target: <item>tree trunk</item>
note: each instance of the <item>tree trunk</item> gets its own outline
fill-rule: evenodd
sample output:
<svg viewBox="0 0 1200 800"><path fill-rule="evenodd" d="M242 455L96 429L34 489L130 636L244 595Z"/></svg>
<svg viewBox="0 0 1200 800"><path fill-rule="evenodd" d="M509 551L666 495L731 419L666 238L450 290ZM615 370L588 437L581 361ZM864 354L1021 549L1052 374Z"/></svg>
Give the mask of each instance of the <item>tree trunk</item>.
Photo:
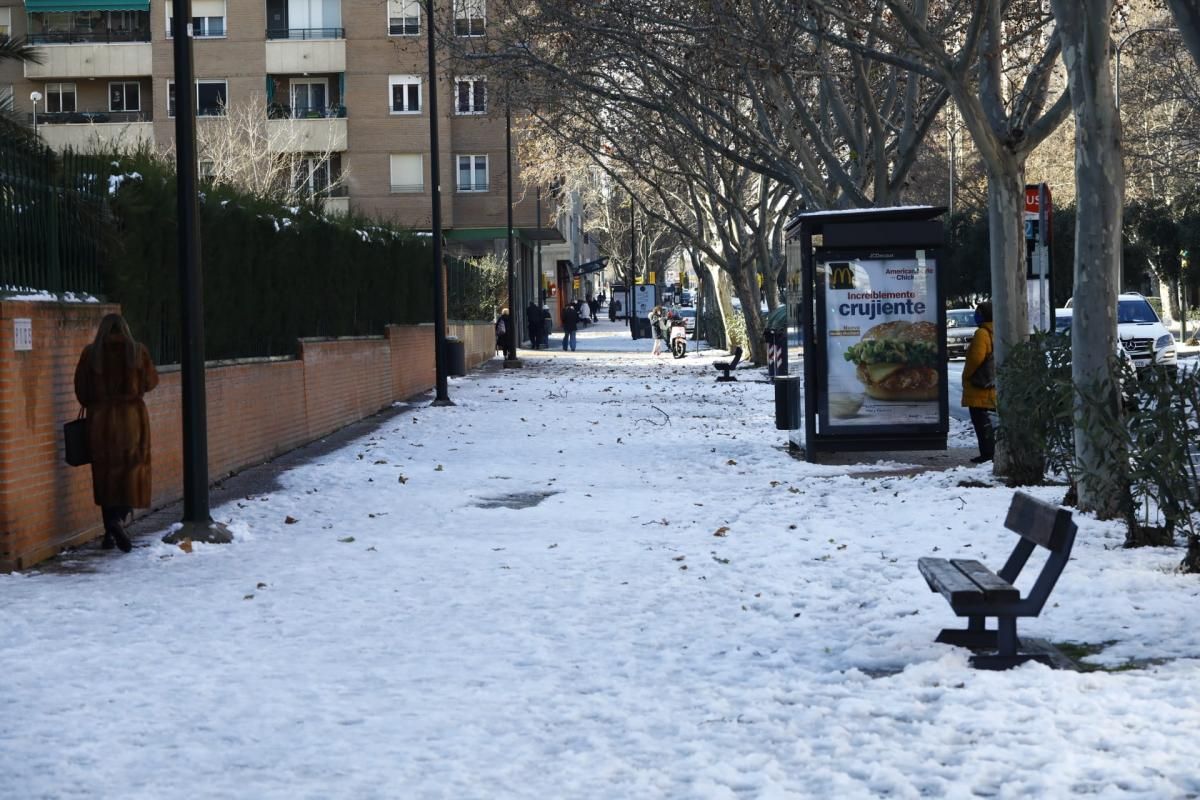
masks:
<svg viewBox="0 0 1200 800"><path fill-rule="evenodd" d="M988 193L991 278L994 325L994 360L997 370L1002 365L1009 349L1028 338L1028 320L1024 233L1023 228L1024 196L1024 158L1007 154L999 163L989 168ZM1011 452L1002 439L997 442L994 460L994 470L997 475L1040 475L1044 468L1041 453ZM998 383L998 392L1004 392L1004 384Z"/></svg>
<svg viewBox="0 0 1200 800"><path fill-rule="evenodd" d="M1121 251L1124 178L1120 121L1116 110L1110 67L1111 38L1109 20L1114 0L1051 0L1058 25L1076 123L1076 193L1078 205L1075 248L1072 342L1072 379L1075 385L1075 452L1079 473L1079 509L1106 518L1116 518L1128 504L1127 470L1123 449L1102 422L1120 417L1120 397L1113 369L1117 327L1116 312Z"/></svg>
<svg viewBox="0 0 1200 800"><path fill-rule="evenodd" d="M743 264L731 277L742 307L747 341L742 344L750 356L753 364L762 366L767 363L767 349L763 335L764 327L760 307L760 295L757 282L757 273L751 265Z"/></svg>

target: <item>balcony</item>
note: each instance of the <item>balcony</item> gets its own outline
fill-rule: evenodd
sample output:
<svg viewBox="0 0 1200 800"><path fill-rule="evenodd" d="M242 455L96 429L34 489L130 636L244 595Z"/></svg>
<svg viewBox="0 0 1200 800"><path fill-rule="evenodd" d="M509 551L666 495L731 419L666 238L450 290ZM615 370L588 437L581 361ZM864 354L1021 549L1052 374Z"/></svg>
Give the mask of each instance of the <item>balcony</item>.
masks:
<svg viewBox="0 0 1200 800"><path fill-rule="evenodd" d="M42 56L42 64L24 62L24 77L31 79L128 77L135 76L150 76L152 72L152 44L139 42L126 44L78 44L70 46L43 47L39 51Z"/></svg>
<svg viewBox="0 0 1200 800"><path fill-rule="evenodd" d="M38 114L37 119L38 133L43 142L53 149L61 151L69 148L77 152L100 152L127 151L154 144L153 125L147 115L136 112L72 112L66 113Z"/></svg>
<svg viewBox="0 0 1200 800"><path fill-rule="evenodd" d="M271 73L299 74L308 73L340 73L346 70L346 44L344 39L308 38L293 38L289 34L288 38L269 39L265 44L266 72ZM280 33L293 33L299 30L342 31L338 29L280 29Z"/></svg>
<svg viewBox="0 0 1200 800"><path fill-rule="evenodd" d="M297 153L302 152L344 152L347 148L347 126L344 107L333 107L326 109L308 109L274 105L269 109L268 130L268 147L273 152Z"/></svg>
<svg viewBox="0 0 1200 800"><path fill-rule="evenodd" d="M350 201L348 190L343 184L323 193L319 200L323 212L328 216L344 216L349 213Z"/></svg>
<svg viewBox="0 0 1200 800"><path fill-rule="evenodd" d="M344 39L345 35L344 28L269 28L266 32L266 38L271 41L282 40L298 40L302 41Z"/></svg>

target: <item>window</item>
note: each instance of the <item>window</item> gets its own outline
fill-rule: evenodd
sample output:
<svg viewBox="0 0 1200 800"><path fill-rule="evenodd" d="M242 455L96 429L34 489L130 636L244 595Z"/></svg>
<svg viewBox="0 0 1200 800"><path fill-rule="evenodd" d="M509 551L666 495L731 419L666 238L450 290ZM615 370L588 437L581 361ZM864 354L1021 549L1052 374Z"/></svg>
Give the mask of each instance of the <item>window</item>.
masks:
<svg viewBox="0 0 1200 800"><path fill-rule="evenodd" d="M7 7L3 8L0 8L0 36L11 36L11 9Z"/></svg>
<svg viewBox="0 0 1200 800"><path fill-rule="evenodd" d="M197 116L224 116L227 101L227 85L226 81L201 80L196 82ZM174 81L168 81L167 98L168 116L174 117L176 108L176 94Z"/></svg>
<svg viewBox="0 0 1200 800"><path fill-rule="evenodd" d="M224 116L227 102L227 83L223 81L197 81L197 116Z"/></svg>
<svg viewBox="0 0 1200 800"><path fill-rule="evenodd" d="M389 77L390 95L390 112L394 114L407 113L418 113L421 109L421 80L420 76L404 75L394 75Z"/></svg>
<svg viewBox="0 0 1200 800"><path fill-rule="evenodd" d="M420 34L420 0L388 0L388 15L389 35L397 35L414 36Z"/></svg>
<svg viewBox="0 0 1200 800"><path fill-rule="evenodd" d="M76 111L76 83L48 83L45 88L44 97L45 105L44 109L46 113L67 113Z"/></svg>
<svg viewBox="0 0 1200 800"><path fill-rule="evenodd" d="M479 77L456 78L455 87L455 108L457 114L482 114L487 112L487 98L486 79Z"/></svg>
<svg viewBox="0 0 1200 800"><path fill-rule="evenodd" d="M225 21L226 15L226 8L224 0L193 0L191 5L193 33L193 38L205 38L224 37L226 33ZM166 29L168 38L173 37L173 4L171 0L167 0L166 5L167 22Z"/></svg>
<svg viewBox="0 0 1200 800"><path fill-rule="evenodd" d="M485 31L486 17L485 11L486 7L486 0L455 0L454 4L455 24L455 35L460 36L483 36Z"/></svg>
<svg viewBox="0 0 1200 800"><path fill-rule="evenodd" d="M5 111L14 111L14 95L12 85L0 84L0 112Z"/></svg>
<svg viewBox="0 0 1200 800"><path fill-rule="evenodd" d="M320 158L300 158L293 166L292 175L293 187L310 197L318 195L327 189L330 184L330 163L328 159Z"/></svg>
<svg viewBox="0 0 1200 800"><path fill-rule="evenodd" d="M290 84L290 94L292 110L292 116L296 118L325 116L327 105L327 79L291 79Z"/></svg>
<svg viewBox="0 0 1200 800"><path fill-rule="evenodd" d="M459 155L458 160L458 175L457 186L459 192L484 192L488 190L488 157L484 155Z"/></svg>
<svg viewBox="0 0 1200 800"><path fill-rule="evenodd" d="M109 82L109 110L113 112L135 112L140 111L140 84L136 82Z"/></svg>
<svg viewBox="0 0 1200 800"><path fill-rule="evenodd" d="M392 193L415 193L424 192L423 156L419 154L392 154L390 158L390 184Z"/></svg>

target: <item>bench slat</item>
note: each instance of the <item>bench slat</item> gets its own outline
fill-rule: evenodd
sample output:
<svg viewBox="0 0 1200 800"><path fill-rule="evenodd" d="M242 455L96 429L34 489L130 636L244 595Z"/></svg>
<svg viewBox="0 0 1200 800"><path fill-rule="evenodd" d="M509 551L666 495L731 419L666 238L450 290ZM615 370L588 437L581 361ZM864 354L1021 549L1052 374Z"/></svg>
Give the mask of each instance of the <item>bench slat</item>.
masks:
<svg viewBox="0 0 1200 800"><path fill-rule="evenodd" d="M1005 520L1005 526L1025 539L1055 552L1061 552L1067 542L1067 534L1071 521L1071 512L1043 502L1025 493L1016 492L1013 498Z"/></svg>
<svg viewBox="0 0 1200 800"><path fill-rule="evenodd" d="M984 591L966 575L946 559L931 557L921 557L918 562L919 570L932 590L940 593L953 605L959 603L982 602L984 598Z"/></svg>
<svg viewBox="0 0 1200 800"><path fill-rule="evenodd" d="M951 559L950 563L956 568L963 573L983 590L984 600L990 603L1001 603L1016 602L1020 600L1020 593L1018 589L994 573L980 562L975 560Z"/></svg>

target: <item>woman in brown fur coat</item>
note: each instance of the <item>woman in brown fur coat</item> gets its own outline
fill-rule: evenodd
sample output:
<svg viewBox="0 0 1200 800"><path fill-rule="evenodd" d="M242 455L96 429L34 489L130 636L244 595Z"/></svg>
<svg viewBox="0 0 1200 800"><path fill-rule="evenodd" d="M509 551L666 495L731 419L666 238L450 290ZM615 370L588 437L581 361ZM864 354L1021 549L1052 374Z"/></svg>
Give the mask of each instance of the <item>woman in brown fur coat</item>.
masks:
<svg viewBox="0 0 1200 800"><path fill-rule="evenodd" d="M86 410L95 503L101 507L105 530L103 546L110 549L114 543L124 552L129 552L132 545L123 525L133 509L150 506L151 488L151 456L149 415L142 396L157 386L158 376L146 346L135 341L124 318L118 314L108 314L101 322L93 343L84 348L75 372L74 382L76 397Z"/></svg>

